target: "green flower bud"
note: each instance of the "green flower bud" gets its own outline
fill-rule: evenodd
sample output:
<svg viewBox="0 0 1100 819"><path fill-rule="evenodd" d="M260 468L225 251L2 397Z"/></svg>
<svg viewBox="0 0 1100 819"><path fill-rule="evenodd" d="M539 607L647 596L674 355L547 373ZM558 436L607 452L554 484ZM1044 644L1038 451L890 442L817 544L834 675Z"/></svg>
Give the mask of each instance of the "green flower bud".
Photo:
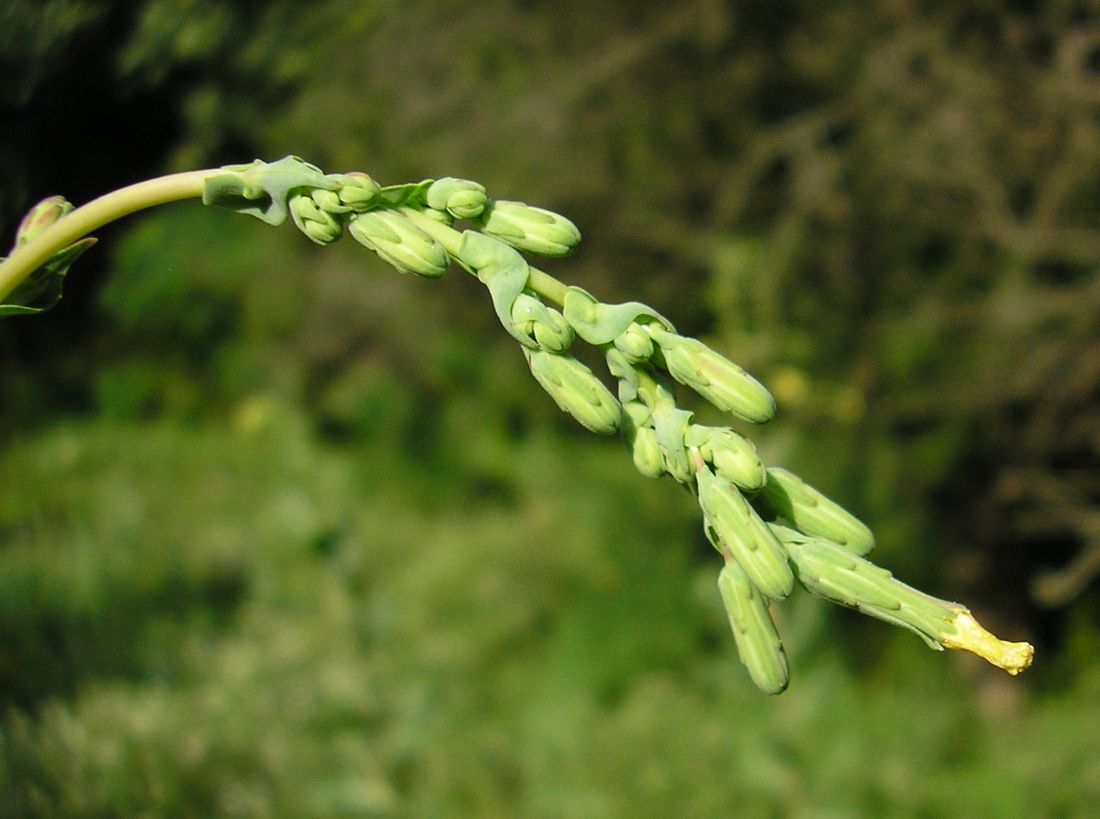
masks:
<svg viewBox="0 0 1100 819"><path fill-rule="evenodd" d="M343 230L342 222L333 215L320 207L310 195L300 194L289 197L288 207L294 223L306 236L319 245L325 245L335 241L341 237Z"/></svg>
<svg viewBox="0 0 1100 819"><path fill-rule="evenodd" d="M863 613L913 631L935 650L949 648L970 651L1015 675L1030 666L1034 649L1027 643L1002 641L981 627L965 607L923 593L895 579L891 573L852 553L837 543L819 537L808 537L785 527L771 526L784 542L797 570L800 582L812 592L833 602L856 609Z"/></svg>
<svg viewBox="0 0 1100 819"><path fill-rule="evenodd" d="M636 428L631 445L631 452L634 465L643 476L653 478L658 478L665 474L664 461L654 428L647 426Z"/></svg>
<svg viewBox="0 0 1100 819"><path fill-rule="evenodd" d="M783 599L791 593L794 580L784 549L768 527L753 510L737 487L724 477L714 475L706 466L697 470L698 500L717 546L729 554L741 567L760 591L770 599Z"/></svg>
<svg viewBox="0 0 1100 819"><path fill-rule="evenodd" d="M757 687L768 694L779 694L788 686L789 674L786 655L769 610L767 601L736 562L729 560L719 574L718 585L741 660Z"/></svg>
<svg viewBox="0 0 1100 819"><path fill-rule="evenodd" d="M691 446L698 446L702 457L714 466L718 473L745 491L754 492L764 486L767 479L767 471L752 442L730 429L693 425L685 437L685 443Z"/></svg>
<svg viewBox="0 0 1100 819"><path fill-rule="evenodd" d="M384 209L357 214L349 223L348 231L356 241L373 251L402 273L413 273L427 277L439 277L444 273L451 259L442 245L399 213Z"/></svg>
<svg viewBox="0 0 1100 819"><path fill-rule="evenodd" d="M363 212L376 203L379 192L381 188L368 174L360 172L351 172L346 174L336 174L329 177L340 183L338 195L341 202L357 212Z"/></svg>
<svg viewBox="0 0 1100 819"><path fill-rule="evenodd" d="M436 181L427 189L426 200L429 207L438 211L446 211L456 218L465 219L472 219L481 215L489 202L485 189L482 185L472 181L447 177Z"/></svg>
<svg viewBox="0 0 1100 819"><path fill-rule="evenodd" d="M823 537L842 545L849 551L862 556L872 550L875 542L874 535L868 527L842 507L789 471L779 468L768 469L768 478L761 495L769 507L804 533Z"/></svg>
<svg viewBox="0 0 1100 819"><path fill-rule="evenodd" d="M889 572L852 553L838 544L820 537L792 534L788 531L781 533L788 552L797 567L800 581L810 590L828 599L900 625L905 623L898 620L898 614L904 607L903 598L906 591L915 591L895 580ZM919 603L913 609L908 627L912 628L921 623L925 634L940 627L933 621L946 619L948 612L939 601L917 592L920 599L913 598L909 603Z"/></svg>
<svg viewBox="0 0 1100 819"><path fill-rule="evenodd" d="M43 231L74 210L74 206L61 196L55 195L42 200L31 209L22 219L17 229L15 246L27 244Z"/></svg>
<svg viewBox="0 0 1100 819"><path fill-rule="evenodd" d="M712 439L712 448L711 461L719 473L746 491L755 491L761 488L766 480L766 469L759 457L752 442L730 430L725 430L723 435L717 439Z"/></svg>
<svg viewBox="0 0 1100 819"><path fill-rule="evenodd" d="M564 217L550 211L513 201L497 200L487 207L480 218L483 232L496 237L517 249L544 256L559 257L568 255L580 243L580 232L573 223Z"/></svg>
<svg viewBox="0 0 1100 819"><path fill-rule="evenodd" d="M640 363L648 361L653 356L654 348L652 339L648 332L638 323L631 323L622 333L613 340L614 346L632 363Z"/></svg>
<svg viewBox="0 0 1100 819"><path fill-rule="evenodd" d="M668 372L677 381L691 388L716 407L752 423L762 423L772 419L775 411L775 402L768 390L737 365L715 352L698 340L677 335L654 324L648 326L650 334L661 349Z"/></svg>
<svg viewBox="0 0 1100 819"><path fill-rule="evenodd" d="M620 404L588 367L570 355L523 347L523 351L533 375L563 411L571 415L581 424L591 431L603 434L612 434L619 430L622 420L622 408Z"/></svg>
<svg viewBox="0 0 1100 819"><path fill-rule="evenodd" d="M623 436L631 451L633 462L640 473L646 477L657 478L665 474L664 460L656 432L651 423L651 412L645 405L633 398L624 399L620 389L620 399L623 409Z"/></svg>
<svg viewBox="0 0 1100 819"><path fill-rule="evenodd" d="M546 306L542 301L528 294L520 294L513 303L511 313L514 331L530 339L533 345L552 352L563 352L569 348L574 339L574 331L560 312Z"/></svg>
<svg viewBox="0 0 1100 819"><path fill-rule="evenodd" d="M337 191L322 189L315 189L310 192L310 197L321 210L333 215L338 215L347 213L352 210L350 206L342 202Z"/></svg>

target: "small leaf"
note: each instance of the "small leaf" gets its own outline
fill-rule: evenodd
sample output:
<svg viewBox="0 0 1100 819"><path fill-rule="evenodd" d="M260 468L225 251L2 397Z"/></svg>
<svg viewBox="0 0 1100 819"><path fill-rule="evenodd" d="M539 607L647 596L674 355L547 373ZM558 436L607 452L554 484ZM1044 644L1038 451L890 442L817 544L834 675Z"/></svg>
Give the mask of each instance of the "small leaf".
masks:
<svg viewBox="0 0 1100 819"><path fill-rule="evenodd" d="M61 299L64 280L72 263L84 252L97 242L95 238L87 237L64 248L24 280L9 296L9 303L0 304L0 317L15 315L27 315L41 313L55 306Z"/></svg>

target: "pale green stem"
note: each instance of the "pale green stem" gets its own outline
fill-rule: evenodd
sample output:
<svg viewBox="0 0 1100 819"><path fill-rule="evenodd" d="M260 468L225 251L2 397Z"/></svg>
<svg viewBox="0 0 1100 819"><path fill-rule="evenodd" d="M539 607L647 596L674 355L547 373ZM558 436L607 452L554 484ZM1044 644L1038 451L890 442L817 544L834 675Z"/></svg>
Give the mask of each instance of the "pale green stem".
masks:
<svg viewBox="0 0 1100 819"><path fill-rule="evenodd" d="M564 306L565 296L568 286L554 277L534 267L529 268L528 288L539 295L545 300L551 301L560 306Z"/></svg>
<svg viewBox="0 0 1100 819"><path fill-rule="evenodd" d="M164 176L142 182L111 192L92 201L75 210L44 230L30 242L14 249L10 257L0 264L0 303L29 276L61 250L108 223L141 210L165 203L202 196L204 181L209 175L222 172L208 169Z"/></svg>
<svg viewBox="0 0 1100 819"><path fill-rule="evenodd" d="M206 178L223 170L208 169L164 176L138 183L106 194L78 208L43 231L29 243L17 247L7 259L0 264L0 302L13 292L24 280L61 250L106 224L141 210L175 201L201 197ZM451 256L456 258L461 242L461 233L448 226L426 217L411 209L405 212L423 229L439 241ZM562 306L568 288L564 283L532 266L529 273L528 288L544 299Z"/></svg>
<svg viewBox="0 0 1100 819"><path fill-rule="evenodd" d="M415 209L403 207L402 212L426 233L436 239L453 258L457 260L462 238L461 232L428 216ZM549 301L559 306L563 306L568 286L552 276L534 267L529 267L527 289L541 297L545 301Z"/></svg>

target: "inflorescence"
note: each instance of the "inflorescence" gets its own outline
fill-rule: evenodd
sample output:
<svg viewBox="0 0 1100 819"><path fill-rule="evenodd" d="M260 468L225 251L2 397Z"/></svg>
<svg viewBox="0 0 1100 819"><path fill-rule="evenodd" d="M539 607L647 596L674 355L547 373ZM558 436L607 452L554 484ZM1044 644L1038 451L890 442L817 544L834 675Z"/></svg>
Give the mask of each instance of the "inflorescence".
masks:
<svg viewBox="0 0 1100 819"><path fill-rule="evenodd" d="M641 474L655 479L667 474L694 494L701 509L705 536L723 559L717 583L742 662L759 689L774 695L788 686L788 662L769 607L791 594L796 580L814 594L916 632L933 649L953 648L972 651L1014 675L1030 666L1033 650L1029 644L1001 641L980 626L965 607L918 592L864 558L874 545L874 534L853 515L789 471L764 465L751 441L730 428L696 424L694 413L677 405L676 384L683 385L734 418L757 425L771 420L777 407L769 391L744 370L698 340L678 334L670 321L642 303L605 304L581 288L569 286L529 265L523 254L555 258L570 254L582 238L573 223L558 214L518 202L490 199L482 185L453 177L384 187L364 173L328 174L294 156L274 162L227 166L205 178L203 202L255 216L272 225L282 224L288 216L309 239L324 246L340 238L345 231L400 272L439 278L453 261L487 286L494 309L505 330L518 341L533 375L560 407L593 433L622 435ZM609 373L617 383L617 396L570 351L577 337L603 351ZM29 215L17 241L28 241L41 226L64 217L71 206L54 196ZM93 240L85 239L55 261L65 267Z"/></svg>

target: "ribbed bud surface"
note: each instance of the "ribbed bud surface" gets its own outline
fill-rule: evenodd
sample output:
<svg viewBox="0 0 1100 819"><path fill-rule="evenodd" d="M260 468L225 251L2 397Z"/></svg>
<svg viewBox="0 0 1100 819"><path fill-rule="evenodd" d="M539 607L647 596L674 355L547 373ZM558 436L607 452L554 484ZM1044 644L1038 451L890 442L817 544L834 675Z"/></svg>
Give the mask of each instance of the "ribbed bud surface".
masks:
<svg viewBox="0 0 1100 819"><path fill-rule="evenodd" d="M787 658L766 601L744 571L734 562L727 562L719 575L718 586L740 657L754 683L765 693L776 695L786 689L789 679Z"/></svg>
<svg viewBox="0 0 1100 819"><path fill-rule="evenodd" d="M567 354L552 353L541 349L523 348L532 374L561 408L589 430L603 434L613 434L619 430L622 419L622 406L586 365Z"/></svg>
<svg viewBox="0 0 1100 819"><path fill-rule="evenodd" d="M450 259L443 246L399 213L389 210L377 210L357 215L349 222L348 231L355 240L372 250L402 273L413 273L427 277L439 277L445 272Z"/></svg>
<svg viewBox="0 0 1100 819"><path fill-rule="evenodd" d="M677 381L691 388L716 407L747 421L760 424L771 419L775 412L775 402L768 390L740 367L714 351L698 340L678 335L651 324L650 333L661 349L668 372Z"/></svg>
<svg viewBox="0 0 1100 819"><path fill-rule="evenodd" d="M548 257L560 257L568 255L580 243L580 232L571 221L556 213L519 202L496 200L482 214L481 224L484 232L495 237L520 250Z"/></svg>
<svg viewBox="0 0 1100 819"><path fill-rule="evenodd" d="M786 552L766 525L753 510L736 486L723 477L716 477L705 467L697 471L698 499L707 523L711 527L719 542L737 562L760 591L769 598L778 600L787 597L793 589L794 577L787 560Z"/></svg>
<svg viewBox="0 0 1100 819"><path fill-rule="evenodd" d="M857 518L842 507L789 471L779 468L770 468L762 494L766 502L776 513L789 521L802 532L823 537L842 545L850 551L858 555L863 555L871 551L875 543L874 536L870 529Z"/></svg>

